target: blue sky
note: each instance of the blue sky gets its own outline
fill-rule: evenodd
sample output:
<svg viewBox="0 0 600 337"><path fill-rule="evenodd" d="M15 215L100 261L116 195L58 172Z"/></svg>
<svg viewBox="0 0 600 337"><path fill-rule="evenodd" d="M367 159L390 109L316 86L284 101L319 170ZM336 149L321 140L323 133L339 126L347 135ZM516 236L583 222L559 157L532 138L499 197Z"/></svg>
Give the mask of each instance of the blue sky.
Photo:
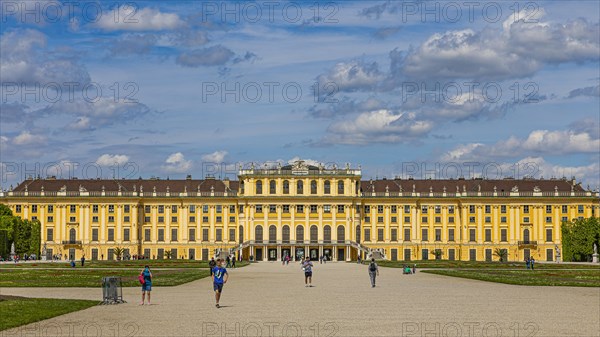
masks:
<svg viewBox="0 0 600 337"><path fill-rule="evenodd" d="M505 2L439 2L435 1L225 2L193 1L71 2L47 1L2 1L0 75L2 95L0 121L0 167L4 189L31 174L88 177L96 177L101 170L103 177L200 177L219 165L224 171L215 175L232 176L236 164L287 162L299 158L316 162L361 165L365 177L471 177L468 166L475 166L475 174L495 178L504 176L573 177L594 189L600 187L600 44L599 3L595 1Z"/></svg>

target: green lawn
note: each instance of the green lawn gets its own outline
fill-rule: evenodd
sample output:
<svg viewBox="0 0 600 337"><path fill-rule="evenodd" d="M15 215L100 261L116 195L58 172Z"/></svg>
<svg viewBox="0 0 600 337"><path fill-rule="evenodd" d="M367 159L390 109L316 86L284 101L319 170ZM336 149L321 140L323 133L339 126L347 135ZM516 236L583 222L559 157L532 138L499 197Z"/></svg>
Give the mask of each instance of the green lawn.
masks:
<svg viewBox="0 0 600 337"><path fill-rule="evenodd" d="M140 268L118 269L111 270L107 269L66 268L58 269L22 268L12 268L10 269L0 269L0 287L100 287L102 277L107 276L118 276L122 277L123 286L140 286L137 277L141 270ZM189 282L206 277L210 275L208 269L190 268L179 268L175 269L152 269L153 277L153 286L174 286Z"/></svg>
<svg viewBox="0 0 600 337"><path fill-rule="evenodd" d="M0 331L39 321L57 316L91 307L98 304L98 301L80 300L54 299L26 298L0 295L0 325ZM42 310L39 308L45 308Z"/></svg>
<svg viewBox="0 0 600 337"><path fill-rule="evenodd" d="M137 268L142 269L147 264L154 268L208 268L208 261L180 260L128 260L126 261L86 261L84 267L85 268ZM69 261L60 261L49 263L45 262L34 263L30 262L26 263L10 263L0 264L0 269L9 268L71 268ZM236 262L236 267L241 267L249 264L247 261L238 262ZM76 268L81 268L79 259L76 263Z"/></svg>
<svg viewBox="0 0 600 337"><path fill-rule="evenodd" d="M534 271L524 269L520 270L486 269L436 269L422 270L422 272L427 273L449 276L466 278L492 282L519 285L542 286L569 286L592 287L600 287L600 268L593 269L563 270L547 268L546 269L538 268Z"/></svg>
<svg viewBox="0 0 600 337"><path fill-rule="evenodd" d="M377 265L384 267L400 268L406 263L412 267L416 263L417 269L424 268L441 268L464 269L521 269L526 270L526 266L524 262L490 262L468 261L431 260L420 260L418 261L377 261ZM576 264L554 263L538 263L535 264L535 270L555 269L592 269L596 268L600 271L600 265L598 266Z"/></svg>

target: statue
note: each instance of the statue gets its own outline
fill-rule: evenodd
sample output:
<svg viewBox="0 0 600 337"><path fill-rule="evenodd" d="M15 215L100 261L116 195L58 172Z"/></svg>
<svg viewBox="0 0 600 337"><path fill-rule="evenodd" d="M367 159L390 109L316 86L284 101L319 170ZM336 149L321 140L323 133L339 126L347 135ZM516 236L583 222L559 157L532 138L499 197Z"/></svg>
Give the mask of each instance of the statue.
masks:
<svg viewBox="0 0 600 337"><path fill-rule="evenodd" d="M594 254L598 254L597 249L598 245L597 247L597 243L594 242L593 246L593 250Z"/></svg>
<svg viewBox="0 0 600 337"><path fill-rule="evenodd" d="M14 260L16 255L15 249L15 245L12 241L10 254L11 260Z"/></svg>
<svg viewBox="0 0 600 337"><path fill-rule="evenodd" d="M48 244L44 243L41 253L41 258L44 262L45 261L47 257L46 258L47 250L47 245Z"/></svg>
<svg viewBox="0 0 600 337"><path fill-rule="evenodd" d="M592 262L594 263L598 263L599 261L598 246L596 242L594 242L593 247L593 252L594 252L592 256Z"/></svg>

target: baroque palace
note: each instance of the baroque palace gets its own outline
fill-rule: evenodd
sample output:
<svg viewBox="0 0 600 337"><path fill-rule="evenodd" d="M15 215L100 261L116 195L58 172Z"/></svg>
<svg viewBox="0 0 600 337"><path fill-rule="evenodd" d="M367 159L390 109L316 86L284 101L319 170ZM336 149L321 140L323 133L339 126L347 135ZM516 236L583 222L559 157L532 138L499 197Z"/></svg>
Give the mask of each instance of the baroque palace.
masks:
<svg viewBox="0 0 600 337"><path fill-rule="evenodd" d="M561 223L577 218L599 216L598 193L586 190L573 180L559 179L455 179L435 180L393 179L361 180L361 170L348 167L328 169L298 161L291 165L268 169L239 169L238 181L213 179L195 180L189 176L184 180L141 179L137 180L84 179L28 179L9 192L0 192L0 202L8 205L16 216L41 222L44 258L56 255L71 259L115 259L115 248L122 248L124 257L136 255L148 258L208 259L216 255L234 253L238 258L260 260L279 260L287 255L296 260L306 255L313 259L324 256L341 262L369 256L391 260L418 260L432 259L488 261L497 259L494 253L497 248L506 250L508 260L522 260L528 256L553 262L561 249Z"/></svg>

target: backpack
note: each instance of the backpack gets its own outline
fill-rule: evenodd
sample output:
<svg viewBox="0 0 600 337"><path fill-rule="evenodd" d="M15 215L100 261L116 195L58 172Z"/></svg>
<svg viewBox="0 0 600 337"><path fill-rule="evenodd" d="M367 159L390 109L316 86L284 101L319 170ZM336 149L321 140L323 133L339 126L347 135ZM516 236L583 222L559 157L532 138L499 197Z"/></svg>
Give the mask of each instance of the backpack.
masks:
<svg viewBox="0 0 600 337"><path fill-rule="evenodd" d="M377 270L377 267L375 263L373 262L371 262L369 266L369 271L374 272Z"/></svg>

